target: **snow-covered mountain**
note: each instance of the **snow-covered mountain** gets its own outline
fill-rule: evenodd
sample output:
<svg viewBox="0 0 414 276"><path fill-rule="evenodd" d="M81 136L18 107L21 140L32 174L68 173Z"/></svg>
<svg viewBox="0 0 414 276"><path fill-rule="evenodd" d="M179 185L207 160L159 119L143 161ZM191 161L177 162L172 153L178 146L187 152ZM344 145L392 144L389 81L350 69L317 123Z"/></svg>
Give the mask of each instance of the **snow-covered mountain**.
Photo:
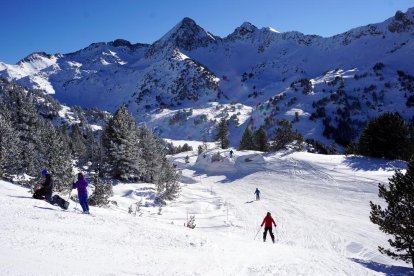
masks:
<svg viewBox="0 0 414 276"><path fill-rule="evenodd" d="M411 64L414 59L414 7L404 13L399 11L392 17L381 23L364 26L327 38L295 32L281 33L271 28L258 28L251 23L245 22L227 37L222 38L214 35L199 26L191 18L185 18L160 39L152 44L133 44L122 39L106 43L95 43L77 52L66 54L33 53L14 65L0 63L0 76L32 88L42 89L66 104L98 108L112 111L122 104L126 104L139 121L144 121L165 137L180 139L200 139L205 135L211 135L215 120L222 117L231 119L230 129L234 144L238 142L242 131L249 123L255 128L264 125L270 135L278 120L284 118L293 122L293 126L307 138L315 138L327 143L332 138L345 145L356 138L367 121L386 111L398 111L407 121L414 116L414 69Z"/></svg>

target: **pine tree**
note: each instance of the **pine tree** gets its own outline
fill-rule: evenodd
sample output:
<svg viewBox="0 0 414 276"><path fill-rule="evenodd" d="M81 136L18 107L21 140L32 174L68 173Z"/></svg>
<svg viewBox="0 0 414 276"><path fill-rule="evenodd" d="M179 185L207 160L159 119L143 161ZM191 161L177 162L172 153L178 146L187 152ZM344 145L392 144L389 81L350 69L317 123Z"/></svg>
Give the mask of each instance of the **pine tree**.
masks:
<svg viewBox="0 0 414 276"><path fill-rule="evenodd" d="M198 145L198 149L197 150L199 156L203 151L203 146L202 145Z"/></svg>
<svg viewBox="0 0 414 276"><path fill-rule="evenodd" d="M99 177L99 173L97 170L93 177L94 192L93 193L89 200L89 204L96 206L104 206L108 204L109 202L109 197L113 195L113 190L112 183L109 179L105 180L103 180Z"/></svg>
<svg viewBox="0 0 414 276"><path fill-rule="evenodd" d="M11 174L18 173L18 161L16 157L20 155L21 150L20 143L17 132L12 126L9 120L5 118L1 113L0 116L0 178L7 174ZM2 111L5 113L5 110Z"/></svg>
<svg viewBox="0 0 414 276"><path fill-rule="evenodd" d="M410 160L407 171L404 175L399 169L395 173L389 180L388 188L383 184L379 184L379 197L385 200L387 206L383 210L381 206L370 202L371 208L371 212L370 219L373 223L378 225L381 231L394 237L388 240L389 243L395 250L379 247L380 252L398 260L402 260L408 263L412 263L414 268L414 159Z"/></svg>
<svg viewBox="0 0 414 276"><path fill-rule="evenodd" d="M71 142L71 146L72 154L75 158L82 159L86 156L86 151L85 140L81 130L78 124L73 124L71 128L71 136L70 134Z"/></svg>
<svg viewBox="0 0 414 276"><path fill-rule="evenodd" d="M72 145L71 144L70 138L67 132L68 128L68 126L64 124L63 124L56 129L62 140L64 144L68 145Z"/></svg>
<svg viewBox="0 0 414 276"><path fill-rule="evenodd" d="M93 163L99 163L100 159L100 151L99 144L96 142L93 131L89 126L87 129L86 148L86 154L87 160L91 161Z"/></svg>
<svg viewBox="0 0 414 276"><path fill-rule="evenodd" d="M36 150L36 146L38 143L38 117L32 94L24 90L22 87L12 85L13 88L5 92L4 99L4 106L14 114L10 117L12 125L16 129L20 143L21 148L25 150L20 151L20 155L15 157L19 160L18 163L19 170L30 175L34 175L36 172L38 156Z"/></svg>
<svg viewBox="0 0 414 276"><path fill-rule="evenodd" d="M269 150L269 144L266 132L265 131L261 126L257 131L254 132L254 140L255 150L265 152Z"/></svg>
<svg viewBox="0 0 414 276"><path fill-rule="evenodd" d="M145 124L139 128L138 134L140 154L142 158L140 171L145 181L151 182L153 183L157 174L159 173L160 168L162 164L162 161L165 156L165 150L161 142L149 128Z"/></svg>
<svg viewBox="0 0 414 276"><path fill-rule="evenodd" d="M229 135L228 130L228 126L226 120L223 118L222 118L216 128L217 133L215 137L215 140L219 145L222 149L227 149L229 145L229 141L228 136Z"/></svg>
<svg viewBox="0 0 414 276"><path fill-rule="evenodd" d="M109 172L114 178L122 180L127 180L136 178L138 176L140 168L137 129L134 118L130 115L129 115L126 107L122 106L115 112L114 117L110 119L104 133L102 144L105 149L105 157L106 167Z"/></svg>
<svg viewBox="0 0 414 276"><path fill-rule="evenodd" d="M409 157L407 154L409 129L405 122L398 113L386 113L369 122L362 133L358 143L358 152L363 155L378 158L399 159L399 158L407 160Z"/></svg>
<svg viewBox="0 0 414 276"><path fill-rule="evenodd" d="M292 124L288 121L284 119L278 121L278 127L275 131L274 134L275 135L272 147L274 151L275 150L280 150L284 148L290 143L291 143L296 140L303 141L302 137L297 132L293 131Z"/></svg>
<svg viewBox="0 0 414 276"><path fill-rule="evenodd" d="M251 131L249 126L247 126L243 134L241 141L240 140L239 150L253 150L255 149L254 144L253 135Z"/></svg>
<svg viewBox="0 0 414 276"><path fill-rule="evenodd" d="M44 154L46 163L42 168L46 168L52 173L54 181L54 187L56 191L61 191L66 190L71 188L73 178L72 159L69 143L68 145L62 138L62 137L54 127L48 122L44 122L41 128L45 130L44 131L41 138L45 146L43 154Z"/></svg>
<svg viewBox="0 0 414 276"><path fill-rule="evenodd" d="M175 199L178 195L180 191L180 186L178 182L179 176L174 168L169 162L166 158L163 158L160 169L158 173L155 178L155 183L157 188L157 192L163 200L164 199L171 200Z"/></svg>

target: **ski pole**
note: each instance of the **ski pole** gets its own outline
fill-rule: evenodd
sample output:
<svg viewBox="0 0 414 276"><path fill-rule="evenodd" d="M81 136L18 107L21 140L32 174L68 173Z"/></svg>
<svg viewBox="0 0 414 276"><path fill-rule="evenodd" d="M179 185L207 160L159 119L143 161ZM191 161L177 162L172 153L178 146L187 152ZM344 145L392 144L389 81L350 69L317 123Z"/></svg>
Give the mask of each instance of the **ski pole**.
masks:
<svg viewBox="0 0 414 276"><path fill-rule="evenodd" d="M75 208L73 209L77 210L77 204L78 206L79 197L77 201L75 199L76 205L75 203ZM74 174L73 178L73 182L74 184L76 181L76 177ZM70 195L73 189L73 184L72 185L70 191L71 192L69 193Z"/></svg>
<svg viewBox="0 0 414 276"><path fill-rule="evenodd" d="M277 226L275 226L276 238L277 241L279 241L279 237L278 239L279 236L278 235Z"/></svg>
<svg viewBox="0 0 414 276"><path fill-rule="evenodd" d="M254 240L255 240L262 227L261 225L260 227L254 238Z"/></svg>
<svg viewBox="0 0 414 276"><path fill-rule="evenodd" d="M71 183L69 189L68 202L70 200L72 189L73 191L73 183L75 182L72 182L72 185ZM71 175L74 177L72 178L74 181L75 177L76 176Z"/></svg>
<svg viewBox="0 0 414 276"><path fill-rule="evenodd" d="M70 198L71 195L72 189L69 190L68 200L69 202Z"/></svg>

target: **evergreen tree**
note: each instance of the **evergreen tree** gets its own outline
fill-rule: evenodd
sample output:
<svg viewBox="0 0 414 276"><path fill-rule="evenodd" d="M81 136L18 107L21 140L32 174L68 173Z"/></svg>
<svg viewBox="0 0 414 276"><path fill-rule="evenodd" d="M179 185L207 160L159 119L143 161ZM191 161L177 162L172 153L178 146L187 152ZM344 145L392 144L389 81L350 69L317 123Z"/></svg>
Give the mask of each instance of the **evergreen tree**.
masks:
<svg viewBox="0 0 414 276"><path fill-rule="evenodd" d="M215 137L215 140L219 145L222 149L227 149L229 145L229 141L228 136L229 135L228 130L228 126L226 120L223 118L222 118L216 128L217 133Z"/></svg>
<svg viewBox="0 0 414 276"><path fill-rule="evenodd" d="M140 152L142 159L141 166L140 170L145 181L151 182L153 183L157 174L159 173L160 168L162 164L162 161L165 156L165 150L161 142L149 128L145 124L139 128L138 135L140 140L139 145Z"/></svg>
<svg viewBox="0 0 414 276"><path fill-rule="evenodd" d="M268 140L267 135L265 131L261 126L257 131L254 132L254 140L255 150L261 151L264 152L268 151L270 146Z"/></svg>
<svg viewBox="0 0 414 276"><path fill-rule="evenodd" d="M137 130L134 118L129 115L126 107L122 106L115 112L114 117L110 119L104 133L102 144L105 149L105 156L106 168L112 177L122 180L126 180L137 177L139 173L139 154Z"/></svg>
<svg viewBox="0 0 414 276"><path fill-rule="evenodd" d="M1 113L0 116L0 178L7 174L11 174L18 173L18 160L15 156L19 156L21 151L20 142L18 138L18 135L16 131L12 126L9 120L5 118Z"/></svg>
<svg viewBox="0 0 414 276"><path fill-rule="evenodd" d="M21 148L25 150L20 151L20 155L15 157L19 160L18 163L19 170L30 175L34 175L36 171L38 157L36 150L36 146L38 143L38 118L37 113L33 99L33 95L31 93L27 92L20 86L13 86L13 89L8 90L4 99L4 107L13 112L13 116L9 117L14 128L16 129L20 143Z"/></svg>
<svg viewBox="0 0 414 276"><path fill-rule="evenodd" d="M379 158L397 159L401 158L406 160L410 157L407 156L408 140L409 129L405 122L398 113L386 113L369 122L362 133L358 143L358 152L362 155Z"/></svg>
<svg viewBox="0 0 414 276"><path fill-rule="evenodd" d="M44 122L44 124L42 127L44 130L42 137L43 144L46 145L44 155L46 160L46 164L38 169L46 168L52 173L54 181L54 187L56 191L61 191L71 189L72 179L73 181L72 158L69 144L65 143L58 131L48 122Z"/></svg>
<svg viewBox="0 0 414 276"><path fill-rule="evenodd" d="M198 145L198 149L197 150L199 156L203 151L203 146L202 145Z"/></svg>
<svg viewBox="0 0 414 276"><path fill-rule="evenodd" d="M254 144L253 135L251 131L249 126L247 126L243 134L241 141L240 140L239 150L254 150L255 148Z"/></svg>
<svg viewBox="0 0 414 276"><path fill-rule="evenodd" d="M370 219L373 223L378 225L381 231L394 237L388 240L389 243L395 250L379 247L380 252L398 260L402 260L408 263L411 262L414 268L414 159L410 160L407 171L404 175L399 169L395 173L389 180L388 189L384 184L379 184L379 197L385 200L387 205L385 209L380 206L370 202L371 208L371 212Z"/></svg>
<svg viewBox="0 0 414 276"><path fill-rule="evenodd" d="M109 179L103 180L99 177L99 173L97 169L96 172L93 177L94 192L93 193L89 200L90 205L97 206L103 206L108 204L109 202L109 197L113 195L113 190L112 183Z"/></svg>
<svg viewBox="0 0 414 276"><path fill-rule="evenodd" d="M163 158L159 171L155 178L155 182L157 189L157 191L161 198L164 199L171 200L177 197L180 191L180 186L178 181L179 177L175 169L169 162L166 158Z"/></svg>
<svg viewBox="0 0 414 276"><path fill-rule="evenodd" d="M56 129L62 140L64 144L68 145L72 145L71 144L70 138L67 132L68 128L67 129L67 125L63 124Z"/></svg>
<svg viewBox="0 0 414 276"><path fill-rule="evenodd" d="M279 128L275 129L274 136L275 134L274 139L272 147L275 151L280 150L284 148L290 143L297 139L299 135L294 131L293 132L292 124L288 121L284 119L278 121L278 127Z"/></svg>
<svg viewBox="0 0 414 276"><path fill-rule="evenodd" d="M72 154L75 158L82 159L86 156L86 151L85 140L81 130L78 124L73 124L71 128L71 133L70 138L71 136L71 146Z"/></svg>
<svg viewBox="0 0 414 276"><path fill-rule="evenodd" d="M99 163L100 159L100 150L99 145L96 141L95 139L93 130L89 127L87 129L86 148L86 154L87 160L88 160L94 163Z"/></svg>
<svg viewBox="0 0 414 276"><path fill-rule="evenodd" d="M193 149L191 146L186 143L182 146L180 153L181 152L192 151Z"/></svg>

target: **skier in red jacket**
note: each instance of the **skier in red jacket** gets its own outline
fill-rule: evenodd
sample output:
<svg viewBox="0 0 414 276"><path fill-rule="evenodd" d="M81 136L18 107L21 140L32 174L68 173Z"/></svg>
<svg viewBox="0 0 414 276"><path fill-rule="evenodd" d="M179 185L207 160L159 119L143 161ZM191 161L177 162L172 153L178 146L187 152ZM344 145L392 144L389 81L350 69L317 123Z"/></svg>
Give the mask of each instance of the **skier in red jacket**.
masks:
<svg viewBox="0 0 414 276"><path fill-rule="evenodd" d="M267 234L268 230L269 232L271 237L274 244L275 240L274 235L272 231L272 223L275 227L277 226L273 218L272 217L270 212L267 212L267 214L265 218L264 218L262 223L261 226L265 225L263 236L263 240L265 243Z"/></svg>

